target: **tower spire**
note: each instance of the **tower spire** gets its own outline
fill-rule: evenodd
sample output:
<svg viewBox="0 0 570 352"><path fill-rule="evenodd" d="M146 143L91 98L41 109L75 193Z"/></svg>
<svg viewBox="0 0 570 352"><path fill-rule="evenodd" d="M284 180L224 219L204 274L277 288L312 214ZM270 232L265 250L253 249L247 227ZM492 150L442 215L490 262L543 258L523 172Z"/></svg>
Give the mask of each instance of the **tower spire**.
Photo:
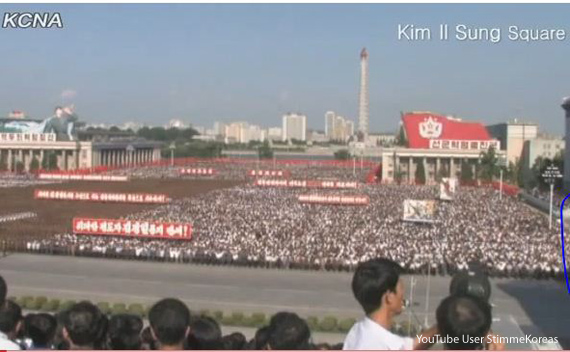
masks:
<svg viewBox="0 0 570 352"><path fill-rule="evenodd" d="M369 131L369 104L368 81L368 52L366 48L363 48L360 53L361 65L360 85L359 98L359 134L362 142L365 142L367 139Z"/></svg>

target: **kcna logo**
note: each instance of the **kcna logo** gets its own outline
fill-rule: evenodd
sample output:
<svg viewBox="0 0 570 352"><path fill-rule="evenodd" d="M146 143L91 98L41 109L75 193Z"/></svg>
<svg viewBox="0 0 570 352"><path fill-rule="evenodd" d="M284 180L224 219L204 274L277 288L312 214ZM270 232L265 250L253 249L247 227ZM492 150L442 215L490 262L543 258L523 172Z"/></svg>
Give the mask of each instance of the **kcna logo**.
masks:
<svg viewBox="0 0 570 352"><path fill-rule="evenodd" d="M441 122L437 122L431 115L420 124L419 125L419 132L422 138L432 139L439 138L442 133L442 128L443 126Z"/></svg>
<svg viewBox="0 0 570 352"><path fill-rule="evenodd" d="M2 28L50 28L54 27L59 28L63 28L63 24L60 13L47 13L19 12L6 12L3 17Z"/></svg>

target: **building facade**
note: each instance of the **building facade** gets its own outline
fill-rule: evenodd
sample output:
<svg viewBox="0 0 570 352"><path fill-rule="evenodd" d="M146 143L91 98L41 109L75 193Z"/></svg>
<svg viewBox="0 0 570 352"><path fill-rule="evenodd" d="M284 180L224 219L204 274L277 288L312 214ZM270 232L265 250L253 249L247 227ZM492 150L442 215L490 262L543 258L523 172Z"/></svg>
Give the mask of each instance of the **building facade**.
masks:
<svg viewBox="0 0 570 352"><path fill-rule="evenodd" d="M16 171L20 162L24 171L29 171L33 159L37 160L40 166L44 164L46 158L55 155L56 165L59 170L67 171L79 169L87 169L102 166L115 166L155 162L161 160L161 143L143 140L97 141L58 141L55 134L45 133L38 134L32 133L0 133L0 158L4 161L8 171Z"/></svg>
<svg viewBox="0 0 570 352"><path fill-rule="evenodd" d="M289 141L295 139L301 141L306 141L307 123L307 117L302 114L291 113L283 115L282 120L282 141Z"/></svg>
<svg viewBox="0 0 570 352"><path fill-rule="evenodd" d="M441 177L455 177L460 178L462 169L470 168L472 175L476 175L481 153L491 148L495 149L501 158L505 153L500 150L500 142L492 138L483 125L477 122L465 122L459 119L428 112L410 112L402 115L402 127L406 140L406 147L382 148L382 167L381 180L384 184L397 182L410 183L415 183L418 165L422 164L426 183L434 183Z"/></svg>
<svg viewBox="0 0 570 352"><path fill-rule="evenodd" d="M538 126L536 123L528 122L521 122L515 119L515 120L509 122L487 126L487 129L492 137L500 141L501 150L505 151L508 163L516 163L518 159L522 159L524 146L527 141L533 140L538 137Z"/></svg>
<svg viewBox="0 0 570 352"><path fill-rule="evenodd" d="M354 124L351 120L347 119L342 116L338 115L333 111L328 111L325 115L325 134L328 139L332 141L341 142L347 142L350 137L354 135Z"/></svg>

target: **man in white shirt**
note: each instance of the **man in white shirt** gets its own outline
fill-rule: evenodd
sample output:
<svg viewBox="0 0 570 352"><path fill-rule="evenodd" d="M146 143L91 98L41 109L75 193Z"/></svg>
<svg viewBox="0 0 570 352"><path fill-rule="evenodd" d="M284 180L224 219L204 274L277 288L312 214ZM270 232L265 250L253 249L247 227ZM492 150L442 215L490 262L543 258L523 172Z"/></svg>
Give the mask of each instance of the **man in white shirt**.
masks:
<svg viewBox="0 0 570 352"><path fill-rule="evenodd" d="M0 307L0 350L20 350L21 348L18 344L13 341L16 337L22 325L22 314L21 309L18 305L11 301L5 301Z"/></svg>
<svg viewBox="0 0 570 352"><path fill-rule="evenodd" d="M366 317L355 324L348 333L343 346L343 350L400 350L427 349L430 345L421 343L418 338L401 337L390 332L394 317L400 314L403 310L404 286L400 276L402 269L397 263L387 259L372 259L358 265L352 281L353 294L364 310ZM423 337L427 337L426 341L433 340L433 336L437 333L438 328L434 327L422 333Z"/></svg>

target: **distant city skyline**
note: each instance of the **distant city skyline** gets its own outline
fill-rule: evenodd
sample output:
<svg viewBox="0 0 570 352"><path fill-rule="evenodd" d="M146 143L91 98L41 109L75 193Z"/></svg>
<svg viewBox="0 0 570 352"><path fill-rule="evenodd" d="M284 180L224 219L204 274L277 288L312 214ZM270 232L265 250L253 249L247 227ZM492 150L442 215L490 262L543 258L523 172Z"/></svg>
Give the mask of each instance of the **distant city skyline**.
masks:
<svg viewBox="0 0 570 352"><path fill-rule="evenodd" d="M544 5L512 5L476 4L465 5L381 4L359 5L199 5L187 4L165 5L118 5L26 4L22 5L0 5L1 11L61 12L64 29L0 29L0 36L5 54L0 72L6 84L0 85L0 116L7 116L12 110L20 110L37 119L51 116L56 105L74 104L79 117L87 123L120 125L128 121L160 126L176 119L188 124L210 128L214 122L246 121L265 128L280 126L283 114L298 112L307 116L307 129L324 131L324 113L329 110L358 121L360 50L365 46L369 52L369 132L396 131L403 111L428 111L493 124L516 118L539 123L541 131L553 133L563 130L564 122L561 99L570 94L570 75L565 64L569 53L567 42L514 43L505 40L501 42L414 41L398 40L398 25L412 24L436 29L441 23L488 27L516 25L529 28L561 28L570 33L565 14L570 8L568 4Z"/></svg>

